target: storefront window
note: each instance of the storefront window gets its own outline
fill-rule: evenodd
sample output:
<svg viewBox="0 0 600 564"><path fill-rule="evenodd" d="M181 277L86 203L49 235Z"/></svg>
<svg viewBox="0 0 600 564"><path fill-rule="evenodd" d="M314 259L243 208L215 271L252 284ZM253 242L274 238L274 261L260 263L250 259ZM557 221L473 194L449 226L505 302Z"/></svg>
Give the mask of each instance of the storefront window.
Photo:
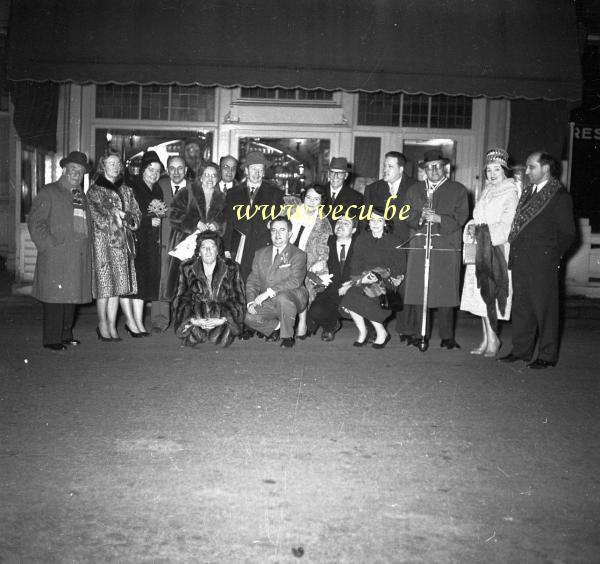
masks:
<svg viewBox="0 0 600 564"><path fill-rule="evenodd" d="M305 89L268 88L267 88L256 87L254 88L241 88L241 98L265 100L294 101L333 101L333 92L320 89L309 90Z"/></svg>
<svg viewBox="0 0 600 564"><path fill-rule="evenodd" d="M116 151L120 153L123 161L126 165L128 173L132 175L138 174L142 155L146 150L155 150L165 167L168 157L174 155L183 155L185 140L196 139L201 148L202 156L205 161L212 161L213 131L173 130L112 129L98 128L95 131L95 144L96 150L95 163L97 163L100 157L109 151Z"/></svg>
<svg viewBox="0 0 600 564"><path fill-rule="evenodd" d="M359 93L358 125L385 126L395 127L399 126L406 127L450 129L470 129L472 120L472 98L461 96L452 96L440 95L436 96L400 94L374 93Z"/></svg>
<svg viewBox="0 0 600 564"><path fill-rule="evenodd" d="M26 222L31 208L32 202L38 192L44 185L54 181L58 178L59 174L53 153L48 153L29 147L23 147L21 153L21 189L20 222Z"/></svg>
<svg viewBox="0 0 600 564"><path fill-rule="evenodd" d="M125 86L112 84L96 86L96 118L170 121L183 121L212 122L215 118L215 88L211 87L171 85Z"/></svg>
<svg viewBox="0 0 600 564"><path fill-rule="evenodd" d="M327 169L330 156L330 140L315 138L271 138L245 137L239 139L239 159L242 166L248 153L254 151L262 152L271 164L266 171L265 177L277 183L278 186L288 194L300 194L308 186L312 184L324 184L327 180Z"/></svg>

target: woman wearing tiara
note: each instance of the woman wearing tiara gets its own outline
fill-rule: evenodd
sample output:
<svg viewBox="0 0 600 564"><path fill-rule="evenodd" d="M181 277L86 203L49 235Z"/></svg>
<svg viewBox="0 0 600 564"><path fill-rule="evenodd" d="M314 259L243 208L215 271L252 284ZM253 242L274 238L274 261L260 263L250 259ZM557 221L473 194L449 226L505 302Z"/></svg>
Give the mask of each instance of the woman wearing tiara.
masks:
<svg viewBox="0 0 600 564"><path fill-rule="evenodd" d="M475 206L472 219L465 226L463 237L465 245L476 244L476 253L475 264L467 264L465 275L460 308L482 318L483 338L479 346L469 352L494 358L501 344L498 335L498 320L506 320L510 318L512 295L512 286L507 264L509 249L508 238L518 202L518 188L513 179L509 178L508 153L501 149L491 149L486 154L484 167L485 179L482 192Z"/></svg>

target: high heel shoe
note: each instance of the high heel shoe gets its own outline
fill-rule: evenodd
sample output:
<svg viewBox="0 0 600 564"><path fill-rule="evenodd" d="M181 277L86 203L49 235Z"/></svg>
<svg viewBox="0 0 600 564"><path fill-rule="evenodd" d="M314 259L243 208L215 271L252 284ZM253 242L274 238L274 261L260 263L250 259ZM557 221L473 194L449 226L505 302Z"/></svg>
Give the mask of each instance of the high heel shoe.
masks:
<svg viewBox="0 0 600 564"><path fill-rule="evenodd" d="M483 355L485 352L487 348L487 342L483 342L476 348L471 350L469 354L476 355Z"/></svg>
<svg viewBox="0 0 600 564"><path fill-rule="evenodd" d="M501 344L500 340L498 340L491 345L493 346L488 346L485 351L483 355L488 358L492 358L496 356L501 346Z"/></svg>
<svg viewBox="0 0 600 564"><path fill-rule="evenodd" d="M104 337L101 333L99 328L97 325L96 330L96 332L99 340L103 341L104 342L112 342L113 339L110 337Z"/></svg>
<svg viewBox="0 0 600 564"><path fill-rule="evenodd" d="M372 344L372 348L380 350L381 349L385 348L385 347L390 340L391 339L391 335L388 333L383 343L377 343L373 342Z"/></svg>
<svg viewBox="0 0 600 564"><path fill-rule="evenodd" d="M134 332L126 325L125 324L125 328L128 334L133 338L140 338L144 337L144 334L141 332Z"/></svg>
<svg viewBox="0 0 600 564"><path fill-rule="evenodd" d="M357 340L353 342L353 346L356 347L361 347L367 344L368 342L368 334L367 334L362 342Z"/></svg>

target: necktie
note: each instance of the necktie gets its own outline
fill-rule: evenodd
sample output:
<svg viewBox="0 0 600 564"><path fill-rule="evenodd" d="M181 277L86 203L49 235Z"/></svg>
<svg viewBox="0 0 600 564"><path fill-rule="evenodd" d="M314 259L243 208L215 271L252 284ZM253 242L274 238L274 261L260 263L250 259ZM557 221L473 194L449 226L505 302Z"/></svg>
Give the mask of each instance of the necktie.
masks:
<svg viewBox="0 0 600 564"><path fill-rule="evenodd" d="M179 185L175 185L174 188L174 194L172 195L176 195L180 187Z"/></svg>
<svg viewBox="0 0 600 564"><path fill-rule="evenodd" d="M332 203L336 203L335 202L337 198L338 192L333 192L331 193Z"/></svg>
<svg viewBox="0 0 600 564"><path fill-rule="evenodd" d="M256 188L254 186L250 186L249 189L249 193L251 203L253 201Z"/></svg>
<svg viewBox="0 0 600 564"><path fill-rule="evenodd" d="M273 264L274 264L276 260L279 255L279 249L276 249L276 253L273 259Z"/></svg>
<svg viewBox="0 0 600 564"><path fill-rule="evenodd" d="M343 271L344 265L346 258L346 248L345 250L346 245L345 244L341 244L340 254L339 259L340 267L340 271Z"/></svg>
<svg viewBox="0 0 600 564"><path fill-rule="evenodd" d="M535 194L537 190L537 185L533 185L530 192L529 193L526 197L524 201L524 204L528 203Z"/></svg>
<svg viewBox="0 0 600 564"><path fill-rule="evenodd" d="M305 227L306 226L302 225L299 230L292 244L293 244L298 247L299 247L300 241Z"/></svg>

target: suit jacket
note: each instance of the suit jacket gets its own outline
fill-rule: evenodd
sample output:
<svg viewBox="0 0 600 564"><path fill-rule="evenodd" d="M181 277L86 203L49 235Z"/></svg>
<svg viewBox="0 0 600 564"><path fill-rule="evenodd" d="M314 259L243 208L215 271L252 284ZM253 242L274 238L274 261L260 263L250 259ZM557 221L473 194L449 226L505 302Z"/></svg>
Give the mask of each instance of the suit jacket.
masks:
<svg viewBox="0 0 600 564"><path fill-rule="evenodd" d="M297 292L302 295L306 296L306 289L303 284L307 270L307 255L289 242L280 252L273 262L273 246L267 246L256 251L252 265L252 270L247 280L246 291L247 302L252 302L260 294L270 288L277 294L284 291Z"/></svg>
<svg viewBox="0 0 600 564"><path fill-rule="evenodd" d="M171 224L169 218L173 197L170 178L168 176L159 179L159 185L163 193L163 200L169 209L166 217L162 219L161 224L161 275L159 293L159 299L162 301L169 301L167 286L169 265L171 257L167 254L172 248L170 244L171 230ZM180 186L180 190L184 188L187 182L185 179Z"/></svg>
<svg viewBox="0 0 600 564"><path fill-rule="evenodd" d="M352 259L354 252L356 240L356 233L350 245L349 249L346 249L346 258L343 269L341 269L337 250L337 239L335 235L330 236L327 243L329 248L328 265L328 272L333 275L331 283L322 293L320 299L326 298L335 303L341 302L341 296L339 296L338 291L341 285L350 278L351 272Z"/></svg>
<svg viewBox="0 0 600 564"><path fill-rule="evenodd" d="M243 279L247 278L254 257L255 251L270 244L270 234L268 228L269 219L263 219L261 212L256 214L250 219L242 217L238 218L235 206L240 206L244 209L251 204L247 185L245 180L238 186L228 191L225 200L225 209L226 227L224 237L224 248L231 253L232 258L235 258L242 233L246 237L242 259L240 263ZM265 205L274 206L278 211L284 203L282 191L278 187L263 181L254 196L253 206Z"/></svg>
<svg viewBox="0 0 600 564"><path fill-rule="evenodd" d="M532 219L517 235L511 244L509 255L509 268L530 271L540 270L540 266L551 264L558 268L561 259L574 241L576 232L572 209L572 200L570 195L565 189L561 187L537 216ZM532 188L529 184L523 192L522 201ZM524 205L521 200L518 207Z"/></svg>
<svg viewBox="0 0 600 564"><path fill-rule="evenodd" d="M389 201L389 205L397 206L393 219L393 236L400 242L406 241L410 235L410 228L406 220L400 220L399 216L401 209L407 202L407 192L409 187L416 182L412 179L403 173L396 198ZM389 184L381 178L365 188L364 204L367 209L370 205L384 209L390 195Z"/></svg>
<svg viewBox="0 0 600 564"><path fill-rule="evenodd" d="M240 185L240 182L234 179L233 181L233 185L230 189L225 192L224 193L221 189L221 182L223 181L219 181L218 187L225 196L227 193L235 188Z"/></svg>
<svg viewBox="0 0 600 564"><path fill-rule="evenodd" d="M359 192L344 184L337 197L334 203L332 200L330 183L325 184L325 200L323 202L325 206L331 205L333 210L336 206L341 205L343 206L343 211L342 216L347 210L350 216L354 215L358 218L360 211L360 207L363 203L363 195ZM333 229L336 221L332 218L332 214L330 211L328 218ZM353 208L348 211L349 206L357 206ZM341 214L337 214L338 220ZM325 208L326 212L330 210Z"/></svg>

